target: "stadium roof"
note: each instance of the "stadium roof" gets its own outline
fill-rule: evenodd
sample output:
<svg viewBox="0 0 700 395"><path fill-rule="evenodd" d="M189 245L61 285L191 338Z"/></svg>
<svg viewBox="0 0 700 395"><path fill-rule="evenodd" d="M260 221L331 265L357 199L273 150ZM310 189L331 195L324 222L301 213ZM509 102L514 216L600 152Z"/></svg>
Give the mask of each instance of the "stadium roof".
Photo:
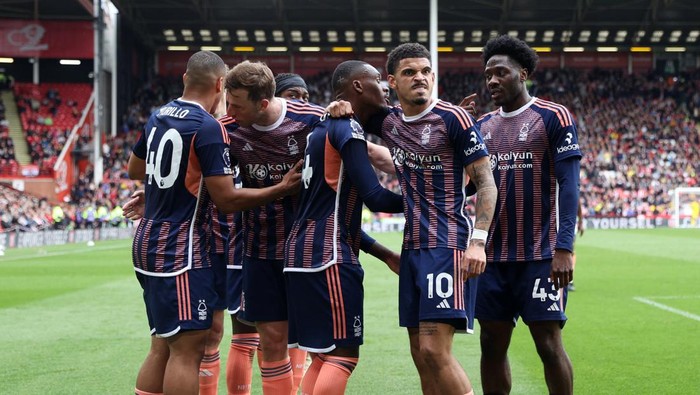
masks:
<svg viewBox="0 0 700 395"><path fill-rule="evenodd" d="M229 50L238 45L264 51L268 47L286 47L294 51L303 46L327 48L342 47L363 50L375 47L392 47L404 41L428 42L429 0L112 0L146 45L155 49L171 45L204 46L220 46ZM439 45L460 50L466 47L480 47L494 34L514 34L533 45L557 48L572 46L591 48L602 46L647 46L651 47L684 46L697 49L700 32L700 1L691 0L438 0ZM90 0L0 0L0 17L33 18L37 7L39 19L90 19L92 7Z"/></svg>

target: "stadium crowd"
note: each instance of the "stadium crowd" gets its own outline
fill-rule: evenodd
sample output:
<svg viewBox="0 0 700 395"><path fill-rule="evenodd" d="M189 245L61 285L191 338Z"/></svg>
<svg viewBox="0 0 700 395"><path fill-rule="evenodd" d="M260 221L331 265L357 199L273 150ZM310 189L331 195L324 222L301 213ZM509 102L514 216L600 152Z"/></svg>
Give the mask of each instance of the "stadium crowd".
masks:
<svg viewBox="0 0 700 395"><path fill-rule="evenodd" d="M1 98L0 101L0 172L11 172L17 168L17 164L16 160L13 140L10 138L9 133L8 122L5 116L5 106Z"/></svg>
<svg viewBox="0 0 700 395"><path fill-rule="evenodd" d="M581 165L581 196L586 216L670 216L672 198L670 191L679 186L697 186L700 169L700 71L669 76L657 73L641 74L628 74L620 70L559 70L546 69L535 72L529 87L532 95L563 104L571 110L579 127L579 136L584 153ZM103 181L98 187L92 183L92 171L90 167L83 171L71 192L71 200L64 209L71 224L61 226L83 227L95 225L81 220L83 215L104 206L110 210L121 205L135 188L125 175L126 162L136 138L153 110L174 97L181 91L181 80L169 78L156 78L138 87L132 103L123 115L120 130L116 137L108 137L103 145L105 170ZM48 89L44 97L37 98L37 91L17 98L19 112L33 112L25 131L32 161L44 175L51 169L70 131L52 126L50 118L62 104L60 91ZM0 204L3 228L31 230L54 227L51 215L52 208L44 201L31 198L4 187L1 191L4 200ZM438 90L442 99L456 103L472 92L477 93L477 110L480 115L493 110L481 73L471 72L460 73L446 72L439 79ZM4 113L5 107L0 101L0 170L9 171L11 166L17 167L13 143L9 135ZM324 106L331 101L330 71L306 77L311 101ZM380 181L391 190L398 191L398 182L394 175L379 173ZM77 151L90 151L90 137L79 136ZM75 118L79 118L79 109L73 101L64 103Z"/></svg>
<svg viewBox="0 0 700 395"><path fill-rule="evenodd" d="M579 127L579 136L584 154L581 164L581 195L586 216L670 216L672 198L670 191L679 186L697 186L700 165L700 71L672 76L666 76L656 73L629 75L620 70L548 70L536 71L529 89L532 95L563 104L571 110ZM473 92L478 93L477 108L479 116L493 110L481 73L462 73L446 72L439 80L440 98L458 104L463 97ZM320 74L309 80L311 100L324 105L330 94L326 74ZM394 178L382 174L382 181L392 183Z"/></svg>

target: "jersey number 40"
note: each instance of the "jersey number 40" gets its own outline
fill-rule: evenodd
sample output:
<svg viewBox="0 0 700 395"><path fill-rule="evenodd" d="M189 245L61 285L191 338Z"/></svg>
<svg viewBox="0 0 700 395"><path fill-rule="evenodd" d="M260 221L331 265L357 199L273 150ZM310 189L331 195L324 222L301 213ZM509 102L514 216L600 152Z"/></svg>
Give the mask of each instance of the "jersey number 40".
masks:
<svg viewBox="0 0 700 395"><path fill-rule="evenodd" d="M176 129L170 128L160 137L157 148L153 151L151 148L156 131L156 127L153 127L150 132L147 143L146 174L148 177L148 184L151 184L155 180L157 186L162 189L166 189L173 186L179 175L183 144L182 138L180 134ZM168 160L165 150L169 142L172 146L172 150L169 155L170 166L168 174L162 174L162 169L165 167L163 162Z"/></svg>

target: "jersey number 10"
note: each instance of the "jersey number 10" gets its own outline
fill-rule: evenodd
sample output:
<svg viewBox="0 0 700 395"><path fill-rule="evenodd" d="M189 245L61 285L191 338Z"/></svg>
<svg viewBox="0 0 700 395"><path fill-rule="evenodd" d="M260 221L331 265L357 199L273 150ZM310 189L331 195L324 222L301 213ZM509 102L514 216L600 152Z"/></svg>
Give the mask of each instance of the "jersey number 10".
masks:
<svg viewBox="0 0 700 395"><path fill-rule="evenodd" d="M454 292L453 287L453 278L450 274L442 272L444 273L440 273L436 276L432 273L427 274L428 288L428 298L431 299L434 297L434 291L438 297L445 299L451 296Z"/></svg>

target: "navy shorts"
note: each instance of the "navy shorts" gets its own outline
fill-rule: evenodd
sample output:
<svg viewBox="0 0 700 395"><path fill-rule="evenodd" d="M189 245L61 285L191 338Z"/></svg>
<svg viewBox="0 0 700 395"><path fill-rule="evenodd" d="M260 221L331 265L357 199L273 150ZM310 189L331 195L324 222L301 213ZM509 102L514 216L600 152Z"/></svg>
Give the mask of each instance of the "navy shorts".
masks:
<svg viewBox="0 0 700 395"><path fill-rule="evenodd" d="M401 256L399 280L399 319L401 327L418 327L421 321L438 322L448 323L454 326L456 331L473 333L475 295L477 290L477 278L470 279L466 282L462 282L459 276L463 251L446 248L431 248L429 249L403 250Z"/></svg>
<svg viewBox="0 0 700 395"><path fill-rule="evenodd" d="M566 320L565 309L568 294L565 286L557 291L550 278L551 266L551 260L526 262L496 262L488 263L486 270L480 277L479 292L477 296L476 313L476 319L490 321L512 321L514 326L520 316L525 323L536 321L561 321L562 327Z"/></svg>
<svg viewBox="0 0 700 395"><path fill-rule="evenodd" d="M242 268L226 268L227 284L227 310L230 315L238 314L241 308L241 300L243 277Z"/></svg>
<svg viewBox="0 0 700 395"><path fill-rule="evenodd" d="M212 307L216 310L224 310L227 306L227 284L226 255L222 253L220 254L212 253L210 257L212 264L212 268L214 272L214 279L215 287L218 297L217 303Z"/></svg>
<svg viewBox="0 0 700 395"><path fill-rule="evenodd" d="M243 257L243 291L241 297L241 311L239 318L245 322L272 321L288 321L286 287L283 272L284 260L259 259L250 257Z"/></svg>
<svg viewBox="0 0 700 395"><path fill-rule="evenodd" d="M177 276L167 277L148 276L137 272L136 275L143 290L143 295L151 334L161 337L167 337L172 336L182 331L199 330L208 330L211 326L214 307L218 302L218 296L214 284L215 280L213 270L208 268L185 271Z"/></svg>
<svg viewBox="0 0 700 395"><path fill-rule="evenodd" d="M289 307L289 346L317 353L326 353L338 348L355 348L363 344L363 302L364 292L363 285L364 271L360 265L350 264L336 264L318 272L286 272Z"/></svg>

